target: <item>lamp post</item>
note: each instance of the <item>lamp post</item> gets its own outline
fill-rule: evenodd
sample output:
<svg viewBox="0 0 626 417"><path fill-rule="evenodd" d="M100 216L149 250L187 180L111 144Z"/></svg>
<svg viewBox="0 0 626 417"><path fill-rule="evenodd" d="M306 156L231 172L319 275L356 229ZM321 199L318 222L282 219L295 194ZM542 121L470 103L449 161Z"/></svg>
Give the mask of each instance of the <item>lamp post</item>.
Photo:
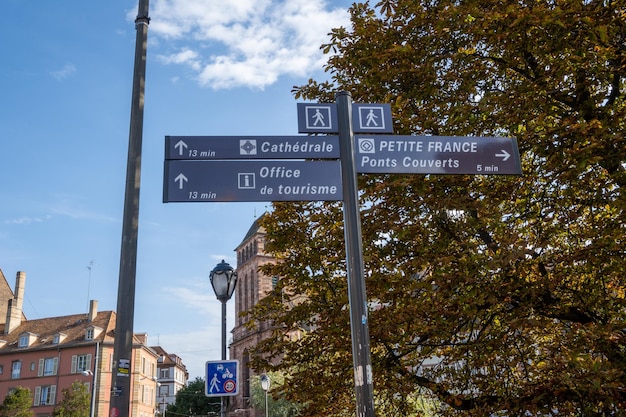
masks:
<svg viewBox="0 0 626 417"><path fill-rule="evenodd" d="M99 375L98 374L98 366L99 354L100 342L97 341L95 351L94 370L92 371L88 369L81 371L82 375L87 376L91 376L92 378L91 391L90 410L89 417L97 417L96 408L96 397L98 394L98 389L97 384Z"/></svg>
<svg viewBox="0 0 626 417"><path fill-rule="evenodd" d="M260 383L262 388L265 392L265 416L268 417L268 393L270 386L270 379L268 375L263 373L260 377Z"/></svg>
<svg viewBox="0 0 626 417"><path fill-rule="evenodd" d="M217 299L222 303L222 309L221 313L222 317L222 360L226 360L226 327L227 323L226 318L226 304L233 294L237 283L237 274L231 266L223 260L210 272L210 280ZM226 398L222 395L221 400L221 417L226 417L226 406L225 402Z"/></svg>

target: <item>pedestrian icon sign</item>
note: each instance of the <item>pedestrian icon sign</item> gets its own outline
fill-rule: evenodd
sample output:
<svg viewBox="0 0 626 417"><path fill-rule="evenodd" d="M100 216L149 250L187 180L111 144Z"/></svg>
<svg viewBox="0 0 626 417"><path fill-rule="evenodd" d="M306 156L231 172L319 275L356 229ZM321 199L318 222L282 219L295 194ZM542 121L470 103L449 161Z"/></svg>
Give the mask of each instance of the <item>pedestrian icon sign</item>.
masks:
<svg viewBox="0 0 626 417"><path fill-rule="evenodd" d="M297 103L298 109L298 127L300 133L338 133L338 129L337 108L336 103ZM352 121L353 133L393 133L393 129L391 109L390 104L353 104Z"/></svg>
<svg viewBox="0 0 626 417"><path fill-rule="evenodd" d="M336 103L298 103L298 125L300 133L337 133L338 131Z"/></svg>
<svg viewBox="0 0 626 417"><path fill-rule="evenodd" d="M353 131L356 133L393 133L391 109L389 104L354 104L353 121Z"/></svg>
<svg viewBox="0 0 626 417"><path fill-rule="evenodd" d="M205 396L210 397L233 396L238 395L238 380L239 360L223 360L221 361L210 361L206 362Z"/></svg>

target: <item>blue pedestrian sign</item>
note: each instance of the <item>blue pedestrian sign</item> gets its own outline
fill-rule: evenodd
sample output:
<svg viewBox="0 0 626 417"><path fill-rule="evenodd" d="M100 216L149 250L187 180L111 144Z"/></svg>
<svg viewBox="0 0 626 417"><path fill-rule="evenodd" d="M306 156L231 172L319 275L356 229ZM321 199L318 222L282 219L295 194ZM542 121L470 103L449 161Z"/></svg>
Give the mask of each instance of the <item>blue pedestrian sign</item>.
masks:
<svg viewBox="0 0 626 417"><path fill-rule="evenodd" d="M298 128L300 133L338 133L339 129L336 103L297 103L298 117ZM352 125L354 133L393 133L392 114L390 104L353 104L354 110L352 113Z"/></svg>
<svg viewBox="0 0 626 417"><path fill-rule="evenodd" d="M239 391L238 382L239 360L222 360L220 361L206 361L206 367L205 390L205 396L210 397L233 396L237 395Z"/></svg>
<svg viewBox="0 0 626 417"><path fill-rule="evenodd" d="M338 133L337 114L337 108L335 103L297 103L298 117L298 125L300 133Z"/></svg>
<svg viewBox="0 0 626 417"><path fill-rule="evenodd" d="M354 104L353 119L353 129L354 133L393 133L391 108L389 104Z"/></svg>

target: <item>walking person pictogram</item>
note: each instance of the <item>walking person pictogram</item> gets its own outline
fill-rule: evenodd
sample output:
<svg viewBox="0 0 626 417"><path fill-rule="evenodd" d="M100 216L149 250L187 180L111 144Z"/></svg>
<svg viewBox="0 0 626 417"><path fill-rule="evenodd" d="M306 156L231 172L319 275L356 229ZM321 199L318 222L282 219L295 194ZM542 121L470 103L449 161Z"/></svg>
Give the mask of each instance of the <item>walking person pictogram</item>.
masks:
<svg viewBox="0 0 626 417"><path fill-rule="evenodd" d="M209 390L210 393L213 393L214 389L218 392L220 392L220 390L218 384L219 381L216 372L211 380Z"/></svg>
<svg viewBox="0 0 626 417"><path fill-rule="evenodd" d="M366 117L367 121L366 122L366 126L370 126L370 124L373 124L374 126L378 126L378 124L375 120L379 117L374 114L374 110L372 109L370 109Z"/></svg>
<svg viewBox="0 0 626 417"><path fill-rule="evenodd" d="M318 124L318 122L321 126L325 126L324 117L322 113L321 113L319 109L316 109L315 113L313 116L314 121L313 126L317 126Z"/></svg>

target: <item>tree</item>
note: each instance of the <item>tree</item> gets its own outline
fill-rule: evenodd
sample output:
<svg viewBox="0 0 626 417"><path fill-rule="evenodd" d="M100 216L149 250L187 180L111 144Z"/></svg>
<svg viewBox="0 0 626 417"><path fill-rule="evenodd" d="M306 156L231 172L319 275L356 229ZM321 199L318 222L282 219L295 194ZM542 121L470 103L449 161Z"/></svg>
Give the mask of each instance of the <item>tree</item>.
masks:
<svg viewBox="0 0 626 417"><path fill-rule="evenodd" d="M89 417L90 413L90 394L87 388L87 386L79 381L75 381L71 386L63 389L62 392L62 398L58 405L54 408L53 417Z"/></svg>
<svg viewBox="0 0 626 417"><path fill-rule="evenodd" d="M302 406L286 399L283 393L285 388L284 385L284 377L281 373L275 372L268 373L270 381L270 389L267 394L268 411L268 415L275 417L292 417L299 416ZM251 396L250 401L252 406L257 410L265 410L266 402L266 393L262 386L258 377L254 377L250 383Z"/></svg>
<svg viewBox="0 0 626 417"><path fill-rule="evenodd" d="M33 417L33 412L31 411L31 407L33 400L30 389L18 386L10 392L4 399L0 408L0 417Z"/></svg>
<svg viewBox="0 0 626 417"><path fill-rule="evenodd" d="M415 394L433 396L439 415L574 416L626 416L626 269L625 256L626 107L624 101L626 66L626 4L622 1L574 0L529 0L418 1L382 0L374 7L357 3L350 8L352 27L334 29L325 50L329 55L327 70L332 79L293 88L296 98L329 102L338 90L350 91L355 102L391 102L397 134L515 136L519 143L524 175L518 176L361 175L359 179L363 244L370 314L369 318L376 406L387 415L416 415ZM350 332L341 203L274 203L274 211L264 218L268 249L281 261L263 268L265 274L282 277L274 290L253 312L257 321L272 320L277 325L276 336L259 344L254 367L287 371L288 398L307 405L302 415L351 415L354 408ZM297 303L283 303L293 294L305 296ZM273 367L270 358L281 356L284 360ZM297 330L304 335L299 338L286 337Z"/></svg>
<svg viewBox="0 0 626 417"><path fill-rule="evenodd" d="M167 406L166 415L170 417L218 415L220 410L220 397L209 397L205 396L205 380L199 376L193 381L188 383L187 386L179 390L176 394L175 403Z"/></svg>

